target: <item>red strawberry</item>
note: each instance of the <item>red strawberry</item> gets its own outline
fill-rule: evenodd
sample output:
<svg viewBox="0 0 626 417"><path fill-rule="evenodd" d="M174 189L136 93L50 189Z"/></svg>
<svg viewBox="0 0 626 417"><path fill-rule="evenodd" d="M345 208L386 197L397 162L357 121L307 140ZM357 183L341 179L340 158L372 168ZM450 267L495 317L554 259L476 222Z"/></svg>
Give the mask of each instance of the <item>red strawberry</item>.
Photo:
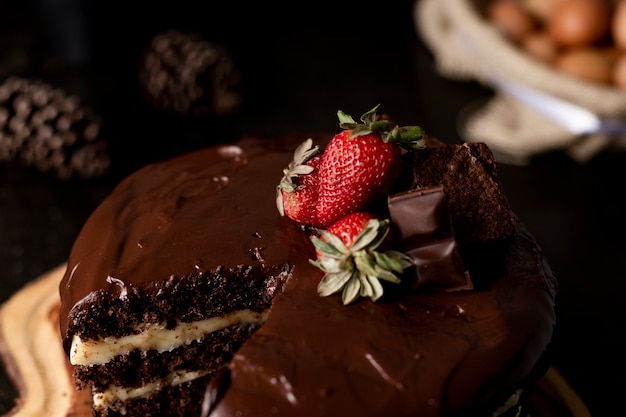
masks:
<svg viewBox="0 0 626 417"><path fill-rule="evenodd" d="M375 301L382 296L383 291L381 280L397 283L401 281L396 275L412 264L406 254L396 251L390 250L383 253L376 250L385 239L389 231L389 220L380 221L373 214L362 212L355 212L339 220L326 230L319 230L320 236L310 236L316 249L317 259L310 263L323 271L324 275L317 287L318 293L322 296L328 296L341 291L343 304L349 304L360 296L369 298Z"/></svg>
<svg viewBox="0 0 626 417"><path fill-rule="evenodd" d="M351 213L364 208L374 200L384 195L389 189L396 179L401 167L401 158L400 149L394 144L384 143L379 134L373 133L355 137L351 136L352 131L346 130L336 135L331 141L324 152L320 166L319 193L317 209L319 226L324 227Z"/></svg>
<svg viewBox="0 0 626 417"><path fill-rule="evenodd" d="M319 169L319 192L316 210L318 223L316 227L326 227L341 218L353 212L362 210L375 200L385 195L394 183L401 169L401 151L398 145L415 149L424 148L423 130L418 127L391 128L390 121L376 118L377 106L361 117L363 124L356 123L351 116L338 112L341 127L347 129L334 136L324 151Z"/></svg>
<svg viewBox="0 0 626 417"><path fill-rule="evenodd" d="M316 213L316 206L318 198L318 170L321 160L321 156L317 155L318 151L318 147L312 145L312 139L307 139L294 151L294 158L286 169L283 170L283 176L277 188L277 207L281 215L285 215L297 222L306 225L317 224Z"/></svg>
<svg viewBox="0 0 626 417"><path fill-rule="evenodd" d="M373 213L365 212L356 212L342 218L333 224L326 230L341 239L344 245L348 248L352 246L355 239L358 235L366 226L369 220L378 218Z"/></svg>

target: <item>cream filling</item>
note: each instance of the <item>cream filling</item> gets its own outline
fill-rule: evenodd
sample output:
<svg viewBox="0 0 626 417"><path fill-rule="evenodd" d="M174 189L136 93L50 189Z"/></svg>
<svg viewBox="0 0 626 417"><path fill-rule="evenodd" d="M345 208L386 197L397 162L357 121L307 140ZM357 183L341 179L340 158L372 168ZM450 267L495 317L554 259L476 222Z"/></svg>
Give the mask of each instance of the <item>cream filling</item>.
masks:
<svg viewBox="0 0 626 417"><path fill-rule="evenodd" d="M123 402L134 399L148 396L153 393L158 391L166 386L175 386L198 378L207 374L207 372L197 371L179 371L168 374L164 379L149 383L137 388L130 388L111 385L105 391L93 394L93 400L94 408L101 410L106 408L110 408L113 403L119 400ZM123 407L118 411L125 411Z"/></svg>
<svg viewBox="0 0 626 417"><path fill-rule="evenodd" d="M206 335L235 324L244 323L263 323L267 316L267 310L260 313L245 309L221 316L193 322L179 322L174 328L168 329L162 324L151 324L134 334L120 337L106 337L95 340L83 340L78 335L74 335L70 351L70 361L72 365L88 366L105 364L116 356L126 354L136 349L145 350L155 350L159 352L170 351L178 347L201 339Z"/></svg>

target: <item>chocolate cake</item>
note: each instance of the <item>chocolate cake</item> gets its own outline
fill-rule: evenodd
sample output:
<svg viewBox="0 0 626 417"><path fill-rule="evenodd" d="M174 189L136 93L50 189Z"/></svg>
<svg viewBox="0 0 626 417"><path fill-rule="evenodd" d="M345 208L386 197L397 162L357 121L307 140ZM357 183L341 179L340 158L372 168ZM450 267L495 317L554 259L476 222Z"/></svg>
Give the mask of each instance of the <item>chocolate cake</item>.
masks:
<svg viewBox="0 0 626 417"><path fill-rule="evenodd" d="M295 148L309 136L293 135L275 139L249 137L233 144L207 148L144 167L121 182L88 219L73 246L61 286L60 328L63 344L73 366L76 389L92 390L95 416L363 416L519 416L525 412L527 389L546 370L546 356L555 323L554 299L558 286L535 240L508 207L489 148L481 144L447 145L429 139L428 148L404 154L405 173L389 198L389 213L394 213L394 228L405 250L426 254L426 263L405 272L401 285L391 285L377 302L364 298L345 306L338 296L321 297L316 290L323 273L310 261L317 256L308 230L276 211L275 192L281 169L291 162ZM417 198L428 209L406 219L397 205ZM414 285L426 269L439 285ZM469 258L489 246L475 243L495 242L478 265ZM445 283L445 277L458 273L463 285ZM314 135L312 140L324 146L332 135ZM420 196L434 196L434 206Z"/></svg>

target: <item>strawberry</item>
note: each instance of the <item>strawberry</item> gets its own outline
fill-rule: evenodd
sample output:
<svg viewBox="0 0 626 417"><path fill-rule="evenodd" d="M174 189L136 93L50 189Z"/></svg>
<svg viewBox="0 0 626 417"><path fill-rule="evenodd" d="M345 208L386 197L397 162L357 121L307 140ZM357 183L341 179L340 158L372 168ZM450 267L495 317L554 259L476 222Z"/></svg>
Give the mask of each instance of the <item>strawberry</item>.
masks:
<svg viewBox="0 0 626 417"><path fill-rule="evenodd" d="M411 265L410 258L404 253L392 250L381 253L376 250L385 239L389 231L389 220L378 220L373 214L365 212L354 212L342 218L333 224L326 230L318 230L320 236L312 235L311 240L316 249L317 259L309 262L323 271L324 275L317 287L318 293L322 296L329 296L342 290L342 303L349 304L360 296L369 298L375 301L383 295L383 288L380 279L398 284L401 280L395 275Z"/></svg>
<svg viewBox="0 0 626 417"><path fill-rule="evenodd" d="M340 238L344 245L348 248L352 246L355 239L358 235L366 226L369 220L378 218L373 213L367 212L356 212L344 217L331 225L326 231Z"/></svg>
<svg viewBox="0 0 626 417"><path fill-rule="evenodd" d="M391 128L391 123L387 120L377 118L376 113L378 105L361 117L362 124L356 123L351 116L339 111L338 115L341 127L345 130L335 135L328 144L323 154L319 169L319 187L318 202L316 207L317 227L324 228L348 214L364 209L375 200L385 195L394 183L401 169L401 151L399 145L412 149L424 148L423 131L418 127Z"/></svg>
<svg viewBox="0 0 626 417"><path fill-rule="evenodd" d="M276 201L278 210L281 215L285 215L295 221L304 225L317 224L316 213L316 206L318 198L318 168L321 162L321 157L318 153L320 147L312 145L312 139L309 138L297 147L294 153L294 158L283 171L283 176L277 188Z"/></svg>

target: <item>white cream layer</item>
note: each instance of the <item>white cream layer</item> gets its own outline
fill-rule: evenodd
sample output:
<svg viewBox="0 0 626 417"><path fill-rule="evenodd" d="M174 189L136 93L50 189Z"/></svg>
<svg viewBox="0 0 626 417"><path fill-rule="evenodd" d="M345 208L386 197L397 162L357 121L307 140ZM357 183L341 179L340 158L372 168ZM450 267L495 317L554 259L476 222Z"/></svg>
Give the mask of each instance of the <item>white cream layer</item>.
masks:
<svg viewBox="0 0 626 417"><path fill-rule="evenodd" d="M111 385L108 389L103 392L94 394L93 397L94 408L101 410L110 407L115 401L119 400L124 402L130 400L147 396L161 389L166 386L175 386L199 378L208 372L194 371L178 371L167 375L164 379L152 382L138 388L128 388ZM123 412L123 408L119 410Z"/></svg>
<svg viewBox="0 0 626 417"><path fill-rule="evenodd" d="M179 322L174 328L168 329L162 324L152 324L142 327L142 330L135 334L119 337L106 337L96 340L84 340L75 334L73 338L70 353L70 364L88 366L105 364L116 356L126 354L136 349L145 350L155 350L159 352L170 351L178 347L201 339L206 335L238 323L263 323L267 316L267 310L260 313L245 309L232 312L226 315L193 322Z"/></svg>

